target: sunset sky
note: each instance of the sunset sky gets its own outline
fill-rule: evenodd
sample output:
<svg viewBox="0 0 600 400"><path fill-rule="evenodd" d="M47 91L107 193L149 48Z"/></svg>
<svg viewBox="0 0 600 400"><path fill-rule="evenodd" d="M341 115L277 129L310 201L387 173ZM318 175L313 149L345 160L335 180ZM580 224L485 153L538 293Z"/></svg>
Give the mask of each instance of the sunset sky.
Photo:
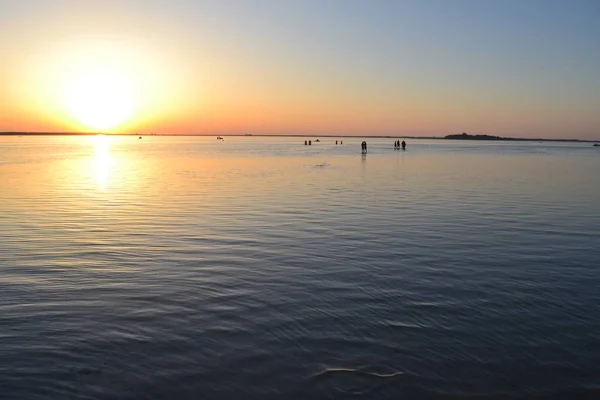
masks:
<svg viewBox="0 0 600 400"><path fill-rule="evenodd" d="M521 137L600 139L600 1L480 0L337 0L213 0L0 0L0 131L26 131L63 132L86 131L194 134L326 134L439 136L465 132Z"/></svg>

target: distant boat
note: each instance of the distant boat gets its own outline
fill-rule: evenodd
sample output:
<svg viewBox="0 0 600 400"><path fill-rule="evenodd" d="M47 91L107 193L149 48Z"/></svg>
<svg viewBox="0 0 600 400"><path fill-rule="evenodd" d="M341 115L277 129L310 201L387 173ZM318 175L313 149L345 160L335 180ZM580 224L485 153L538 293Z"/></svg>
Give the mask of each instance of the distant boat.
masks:
<svg viewBox="0 0 600 400"><path fill-rule="evenodd" d="M219 136L218 135L217 140L223 140L223 138Z"/></svg>
<svg viewBox="0 0 600 400"><path fill-rule="evenodd" d="M597 143L592 146L596 147L600 147L600 144Z"/></svg>
<svg viewBox="0 0 600 400"><path fill-rule="evenodd" d="M318 139L316 139L315 142L320 142L320 140Z"/></svg>

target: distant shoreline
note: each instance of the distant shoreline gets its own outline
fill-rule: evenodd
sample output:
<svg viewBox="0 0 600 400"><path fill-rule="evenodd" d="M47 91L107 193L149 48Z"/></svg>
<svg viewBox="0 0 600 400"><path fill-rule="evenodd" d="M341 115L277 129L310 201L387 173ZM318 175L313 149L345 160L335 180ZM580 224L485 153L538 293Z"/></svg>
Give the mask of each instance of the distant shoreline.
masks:
<svg viewBox="0 0 600 400"><path fill-rule="evenodd" d="M392 139L396 138L415 139L446 140L493 141L526 141L549 142L568 142L599 143L600 139L596 140L582 139L561 139L539 138L521 138L505 137L486 135L479 135L457 134L442 136L415 136L393 135L311 135L296 134L294 135L280 134L189 134L170 134L158 133L154 134L132 133L101 133L79 132L0 132L0 136L94 136L98 135L125 136L144 136L205 137L217 136L234 137L289 137L312 138L387 138Z"/></svg>

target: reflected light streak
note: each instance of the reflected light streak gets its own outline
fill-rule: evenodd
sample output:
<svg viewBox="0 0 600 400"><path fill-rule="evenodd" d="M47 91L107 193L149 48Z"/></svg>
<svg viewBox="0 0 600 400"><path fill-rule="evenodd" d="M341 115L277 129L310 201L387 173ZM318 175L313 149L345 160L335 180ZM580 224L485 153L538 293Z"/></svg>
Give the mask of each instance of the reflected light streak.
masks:
<svg viewBox="0 0 600 400"><path fill-rule="evenodd" d="M101 190L105 190L107 186L112 161L110 153L110 147L109 138L103 135L98 135L94 137L95 156L94 159L94 167L98 188Z"/></svg>

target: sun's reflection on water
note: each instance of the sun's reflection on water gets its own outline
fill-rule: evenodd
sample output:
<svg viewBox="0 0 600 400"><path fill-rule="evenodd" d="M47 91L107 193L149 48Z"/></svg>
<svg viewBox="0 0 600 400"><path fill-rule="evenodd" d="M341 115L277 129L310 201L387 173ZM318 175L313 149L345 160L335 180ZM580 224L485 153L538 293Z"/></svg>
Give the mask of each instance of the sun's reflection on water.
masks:
<svg viewBox="0 0 600 400"><path fill-rule="evenodd" d="M106 190L112 164L112 160L111 158L109 137L102 135L98 135L94 137L94 142L95 154L93 162L98 188L103 191Z"/></svg>

